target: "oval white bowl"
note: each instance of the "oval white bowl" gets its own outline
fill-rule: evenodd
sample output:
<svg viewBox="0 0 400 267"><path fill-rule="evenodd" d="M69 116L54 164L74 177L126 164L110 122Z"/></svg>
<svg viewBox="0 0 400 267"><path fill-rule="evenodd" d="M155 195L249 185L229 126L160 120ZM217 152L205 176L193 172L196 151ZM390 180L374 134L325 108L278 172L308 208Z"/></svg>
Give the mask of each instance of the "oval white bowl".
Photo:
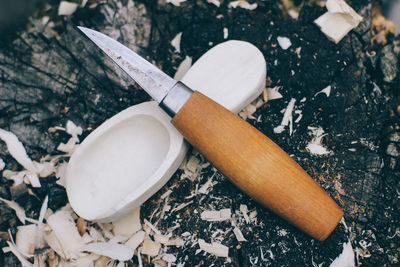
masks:
<svg viewBox="0 0 400 267"><path fill-rule="evenodd" d="M73 208L78 215L88 220L108 221L117 219L135 209L162 187L178 168L183 159L187 149L183 138L170 122L170 117L158 107L157 102L151 101L133 106L117 114L105 122L88 136L81 144L71 157L67 171L66 186L69 200Z"/></svg>

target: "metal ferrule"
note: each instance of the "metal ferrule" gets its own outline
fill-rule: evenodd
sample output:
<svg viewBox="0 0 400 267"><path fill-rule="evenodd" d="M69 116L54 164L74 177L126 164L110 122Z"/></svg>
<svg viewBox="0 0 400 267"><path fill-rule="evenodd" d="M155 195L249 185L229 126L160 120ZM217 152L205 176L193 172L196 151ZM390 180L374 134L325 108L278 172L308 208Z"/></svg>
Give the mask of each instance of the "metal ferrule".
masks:
<svg viewBox="0 0 400 267"><path fill-rule="evenodd" d="M159 106L172 117L174 117L191 96L193 92L191 89L181 82L177 82L169 91L165 98L160 102Z"/></svg>

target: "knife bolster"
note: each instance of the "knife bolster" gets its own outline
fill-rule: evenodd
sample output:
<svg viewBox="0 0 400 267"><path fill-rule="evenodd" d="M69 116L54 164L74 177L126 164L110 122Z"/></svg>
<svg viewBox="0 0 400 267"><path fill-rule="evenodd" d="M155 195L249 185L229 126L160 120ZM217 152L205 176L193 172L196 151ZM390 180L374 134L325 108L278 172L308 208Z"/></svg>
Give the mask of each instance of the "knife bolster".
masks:
<svg viewBox="0 0 400 267"><path fill-rule="evenodd" d="M166 113L172 117L174 117L191 96L193 92L191 89L181 82L178 81L169 91L168 93L160 103L159 105Z"/></svg>

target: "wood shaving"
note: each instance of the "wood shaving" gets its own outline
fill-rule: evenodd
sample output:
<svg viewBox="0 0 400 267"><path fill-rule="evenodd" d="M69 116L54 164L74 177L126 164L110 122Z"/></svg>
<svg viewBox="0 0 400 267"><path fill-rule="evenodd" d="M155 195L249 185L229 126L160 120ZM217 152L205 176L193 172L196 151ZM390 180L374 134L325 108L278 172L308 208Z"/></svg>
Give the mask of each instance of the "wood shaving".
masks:
<svg viewBox="0 0 400 267"><path fill-rule="evenodd" d="M72 121L68 120L66 124L66 132L72 136L77 138L80 134L81 135L83 131L81 127L75 125Z"/></svg>
<svg viewBox="0 0 400 267"><path fill-rule="evenodd" d="M171 45L176 49L174 50L178 53L180 53L180 45L182 34L182 32L179 33L175 36L171 42Z"/></svg>
<svg viewBox="0 0 400 267"><path fill-rule="evenodd" d="M87 251L92 252L98 255L102 255L111 258L115 260L124 261L126 261L132 258L135 250L125 245L109 242L100 242L98 243L92 243L85 245L82 249L83 251Z"/></svg>
<svg viewBox="0 0 400 267"><path fill-rule="evenodd" d="M26 257L21 254L17 248L12 242L8 241L7 242L8 247L3 247L3 249L2 249L4 253L11 252L15 255L20 262L23 267L33 267L33 264L26 259Z"/></svg>
<svg viewBox="0 0 400 267"><path fill-rule="evenodd" d="M338 44L342 38L349 32L354 28L356 28L363 18L359 15L343 0L328 0L326 3L326 7L328 11L315 20L314 23L319 26L322 32L332 41Z"/></svg>
<svg viewBox="0 0 400 267"><path fill-rule="evenodd" d="M202 220L211 221L222 221L229 220L231 217L231 210L229 209L221 209L223 210L215 211L203 211L201 214L201 218Z"/></svg>
<svg viewBox="0 0 400 267"><path fill-rule="evenodd" d="M2 129L0 129L0 139L4 141L11 156L20 164L27 170L29 170L32 172L36 172L37 170L31 159L29 158L23 145L19 140L16 135L8 131L6 131Z"/></svg>
<svg viewBox="0 0 400 267"><path fill-rule="evenodd" d="M160 198L163 199L167 198L172 192L173 191L169 189L163 194L162 194Z"/></svg>
<svg viewBox="0 0 400 267"><path fill-rule="evenodd" d="M179 5L187 0L166 0L167 3L170 3L176 6L181 6Z"/></svg>
<svg viewBox="0 0 400 267"><path fill-rule="evenodd" d="M188 161L186 165L187 170L191 171L191 172L195 173L196 171L199 167L199 162L200 162L198 158L194 156L191 156Z"/></svg>
<svg viewBox="0 0 400 267"><path fill-rule="evenodd" d="M296 100L297 99L292 98L289 103L287 107L283 117L280 125L274 128L274 133L278 133L278 134L283 132L286 126L289 126L289 134L292 135L293 129L293 116L292 114Z"/></svg>
<svg viewBox="0 0 400 267"><path fill-rule="evenodd" d="M4 169L5 167L5 163L0 157L0 171Z"/></svg>
<svg viewBox="0 0 400 267"><path fill-rule="evenodd" d="M172 234L168 235L163 235L155 234L154 236L154 240L159 243L164 244L168 244L169 239Z"/></svg>
<svg viewBox="0 0 400 267"><path fill-rule="evenodd" d="M213 4L218 7L220 6L220 1L218 0L207 0L207 2Z"/></svg>
<svg viewBox="0 0 400 267"><path fill-rule="evenodd" d="M270 100L279 99L283 97L279 92L279 90L283 87L281 86L276 86L272 88L266 88L267 94L267 100Z"/></svg>
<svg viewBox="0 0 400 267"><path fill-rule="evenodd" d="M75 258L79 255L79 252L82 246L81 239L80 235L73 219L70 212L63 210L59 210L48 218L47 221L48 226L52 229L60 245L64 255L65 255L66 259Z"/></svg>
<svg viewBox="0 0 400 267"><path fill-rule="evenodd" d="M183 77L187 72L190 68L192 64L192 58L188 56L185 57L185 58L180 64L174 76L174 79L178 81L182 79Z"/></svg>
<svg viewBox="0 0 400 267"><path fill-rule="evenodd" d="M331 92L331 87L330 85L326 87L320 91L315 94L314 97L322 93L326 94L327 97L329 97Z"/></svg>
<svg viewBox="0 0 400 267"><path fill-rule="evenodd" d="M255 211L250 212L249 216L248 216L251 221L256 218L257 214L258 214L257 211L258 210L253 210Z"/></svg>
<svg viewBox="0 0 400 267"><path fill-rule="evenodd" d="M240 208L240 210L243 215L244 219L245 219L246 223L250 223L250 220L248 214L247 215L248 210L247 205L241 204L239 210Z"/></svg>
<svg viewBox="0 0 400 267"><path fill-rule="evenodd" d="M343 243L343 250L341 254L330 264L330 267L354 267L355 265L355 260L354 253L352 247L350 239L347 243Z"/></svg>
<svg viewBox="0 0 400 267"><path fill-rule="evenodd" d="M174 212L178 211L193 203L193 199L192 201L185 203L183 203L179 205L171 210L171 213Z"/></svg>
<svg viewBox="0 0 400 267"><path fill-rule="evenodd" d="M256 117L252 116L256 111L257 109L255 105L251 104L247 105L239 114L239 116L240 116L244 119L250 118L252 119L256 119L254 118Z"/></svg>
<svg viewBox="0 0 400 267"><path fill-rule="evenodd" d="M155 242L148 238L147 237L144 241L141 249L141 253L149 256L153 257L157 256L160 250L161 246L160 244Z"/></svg>
<svg viewBox="0 0 400 267"><path fill-rule="evenodd" d="M197 192L201 194L206 194L209 188L212 184L213 179L215 175L215 172L208 180L207 182L203 184Z"/></svg>
<svg viewBox="0 0 400 267"><path fill-rule="evenodd" d="M170 239L166 245L168 246L172 246L181 247L184 245L184 241L181 238L177 237L179 238L174 238Z"/></svg>
<svg viewBox="0 0 400 267"><path fill-rule="evenodd" d="M142 228L141 226L140 219L140 207L135 210L120 220L116 222L113 222L113 231L115 235L120 235L129 237L131 236Z"/></svg>
<svg viewBox="0 0 400 267"><path fill-rule="evenodd" d="M169 263L173 263L176 262L176 257L172 254L164 254L162 258L163 260Z"/></svg>
<svg viewBox="0 0 400 267"><path fill-rule="evenodd" d="M78 218L77 223L76 223L79 234L82 236L86 233L87 222L82 218L80 218L82 217Z"/></svg>
<svg viewBox="0 0 400 267"><path fill-rule="evenodd" d="M68 142L64 144L64 143L59 144L59 147L58 145L57 150L70 154L72 154L76 148L79 141L80 140L76 137L71 137L68 141Z"/></svg>
<svg viewBox="0 0 400 267"><path fill-rule="evenodd" d="M326 149L326 148L322 146L322 138L327 134L324 134L324 130L320 127L313 127L309 126L308 129L311 130L314 136L310 143L308 144L307 144L306 148L311 154L318 155L324 155L332 153Z"/></svg>
<svg viewBox="0 0 400 267"><path fill-rule="evenodd" d="M19 204L13 201L7 200L0 197L0 201L2 201L9 207L15 211L16 215L20 221L24 224L25 224L26 219L27 219L25 214L25 210L21 207L20 208Z"/></svg>
<svg viewBox="0 0 400 267"><path fill-rule="evenodd" d="M287 50L292 44L289 38L285 37L278 36L277 39L278 43L283 50Z"/></svg>
<svg viewBox="0 0 400 267"><path fill-rule="evenodd" d="M139 231L133 235L125 244L127 246L135 250L144 240L145 236L145 232L143 231Z"/></svg>
<svg viewBox="0 0 400 267"><path fill-rule="evenodd" d="M250 10L253 10L257 8L257 3L251 4L250 5L247 1L241 0L237 1L233 1L229 3L229 7L232 8L236 8L238 7Z"/></svg>
<svg viewBox="0 0 400 267"><path fill-rule="evenodd" d="M337 180L335 180L334 183L335 190L340 194L344 196L347 194L345 192L342 188L342 184Z"/></svg>
<svg viewBox="0 0 400 267"><path fill-rule="evenodd" d="M229 249L228 247L223 245L219 243L213 242L210 244L211 243L206 243L203 239L199 239L198 242L200 249L206 252L216 256L219 257L228 257Z"/></svg>
<svg viewBox="0 0 400 267"><path fill-rule="evenodd" d="M76 10L79 5L79 4L71 2L63 1L61 1L58 10L58 15L72 15Z"/></svg>
<svg viewBox="0 0 400 267"><path fill-rule="evenodd" d="M239 228L235 226L233 230L234 233L236 238L239 242L241 242L248 241L244 238L243 234Z"/></svg>
<svg viewBox="0 0 400 267"><path fill-rule="evenodd" d="M145 224L152 230L157 234L160 235L162 235L160 231L152 224L146 219L144 219Z"/></svg>
<svg viewBox="0 0 400 267"><path fill-rule="evenodd" d="M31 225L18 226L17 229L16 240L15 244L19 251L25 255L32 254L31 249L32 251L32 247L35 248L39 247L38 246L37 241L38 226L34 224L29 224Z"/></svg>

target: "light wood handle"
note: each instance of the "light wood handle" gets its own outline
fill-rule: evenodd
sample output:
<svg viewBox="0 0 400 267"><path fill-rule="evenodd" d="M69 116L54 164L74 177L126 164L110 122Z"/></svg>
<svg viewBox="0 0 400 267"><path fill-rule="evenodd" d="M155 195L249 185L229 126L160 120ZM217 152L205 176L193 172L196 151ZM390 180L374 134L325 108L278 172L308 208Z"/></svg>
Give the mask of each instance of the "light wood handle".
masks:
<svg viewBox="0 0 400 267"><path fill-rule="evenodd" d="M198 149L209 161L235 184L254 199L313 237L321 241L327 238L343 216L343 212L324 190L293 160L279 147L271 140L249 124L225 108L200 93L195 91L189 99L174 117L172 123L194 147Z"/></svg>

